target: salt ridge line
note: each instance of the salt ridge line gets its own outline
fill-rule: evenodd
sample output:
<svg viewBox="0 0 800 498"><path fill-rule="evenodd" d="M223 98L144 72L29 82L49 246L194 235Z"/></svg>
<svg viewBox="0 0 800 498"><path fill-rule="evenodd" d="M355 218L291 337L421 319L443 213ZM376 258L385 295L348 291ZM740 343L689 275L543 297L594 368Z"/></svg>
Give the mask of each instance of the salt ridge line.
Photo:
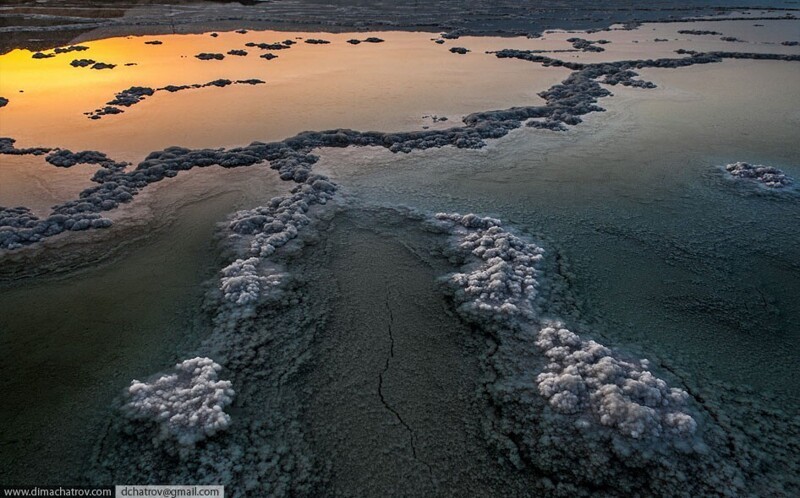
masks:
<svg viewBox="0 0 800 498"><path fill-rule="evenodd" d="M312 223L309 211L314 205L324 205L334 198L337 186L321 175L313 175L302 184L294 187L288 195L274 197L265 205L235 212L224 226L226 245L232 249L237 259L221 270L219 289L221 293L224 312L217 313L215 320L222 329L231 330L240 319L252 317L258 305L273 298L273 292L279 293L287 275L274 265L261 265L281 248L297 238L303 228Z"/></svg>
<svg viewBox="0 0 800 498"><path fill-rule="evenodd" d="M146 97L154 95L155 92L164 91L172 93L189 89L196 89L210 87L216 87L220 88L236 84L256 85L266 83L262 80L253 78L242 80L217 79L204 84L178 85L168 85L164 87L155 89L149 87L133 86L127 89L118 92L113 100L107 102L105 107L99 108L93 111L85 113L90 119L100 119L104 115L108 115L119 114L125 112L119 107L130 107L144 100Z"/></svg>
<svg viewBox="0 0 800 498"><path fill-rule="evenodd" d="M225 225L226 243L238 257L220 271L219 282L220 302L214 317L215 327L211 341L215 344L228 344L234 341L230 334L237 334L243 323L253 318L259 306L274 299L285 283L287 274L268 262L268 258L278 250L297 237L301 230L313 221L306 215L312 205L325 205L334 197L336 186L321 175L312 175L302 184L297 186L287 195L274 197L263 206L234 213ZM207 430L208 417L204 416L206 403L200 405L194 404L191 410L200 411L196 415L186 414L185 403L178 397L180 402L172 409L162 408L163 412L150 408L153 403L159 406L165 404L157 400L151 403L151 397L163 396L152 389L145 390L135 380L129 392L130 401L126 404L126 411L133 405L135 414L145 413L151 417L142 416L133 418L154 418L159 422L174 419L172 412L178 411L180 430L172 431L170 426L160 430L173 433L181 444L193 444L214 433L214 430ZM206 358L204 365L212 365L215 370L220 370L219 365ZM194 368L194 364L185 363L187 369ZM140 409L145 403L148 409ZM230 422L226 418L224 428Z"/></svg>
<svg viewBox="0 0 800 498"><path fill-rule="evenodd" d="M172 147L152 153L132 171L99 170L92 179L102 185L81 191L78 199L55 206L51 215L44 219L26 217L25 222L14 219L14 214L1 207L5 222L0 228L0 249L17 249L67 231L109 227L112 222L97 213L114 209L121 203L127 203L147 185L176 175L179 171L208 166L239 167L266 162L279 171L281 179L302 182L309 176L311 167L318 159L310 153L313 149L324 147L375 146L387 148L392 152L407 152L451 145L456 147L477 149L485 146L485 139L499 139L529 120L529 126L559 130L582 122L581 115L604 110L596 104L599 98L608 96L612 93L601 86L596 78L605 77L602 83L653 88L653 83L632 79L638 75L632 70L651 67L672 68L720 62L726 58L765 60L800 61L800 55L762 54L727 52L698 53L687 51L689 58L644 60L591 64L565 62L525 51L503 50L496 53L499 58L518 58L551 66L562 66L575 71L567 79L540 94L547 102L544 106L521 107L470 114L464 118L464 126L441 130L393 133L381 132L364 132L342 129L319 132L304 132L280 142L265 143L255 142L245 147L229 149L191 149ZM13 139L0 137L0 154L44 154L50 148L15 149Z"/></svg>
<svg viewBox="0 0 800 498"><path fill-rule="evenodd" d="M680 389L668 389L664 381L656 378L646 369L646 361L638 365L615 358L610 350L593 341L585 341L559 324L548 325L538 331L536 344L550 361L545 370L536 380L541 395L549 399L552 406L563 413L576 413L582 411L593 414L595 420L629 437L661 436L664 428L670 428L677 432L693 433L695 424L691 416L680 411L689 396ZM503 228L500 220L469 215L438 213L435 219L451 225L449 231L458 238L454 243L462 253L468 253L467 271L450 275L446 281L453 289L459 312L468 320L486 324L502 334L505 327L520 328L526 333L531 333L543 323L540 307L537 303L543 249L516 236Z"/></svg>
<svg viewBox="0 0 800 498"><path fill-rule="evenodd" d="M742 435L728 434L713 411L691 398L685 390L672 387L649 371L648 360L634 360L568 330L563 323L545 317L543 311L554 304L539 302L538 282L548 277L541 272L543 250L503 229L498 219L439 213L433 226L451 237L451 249L461 256L462 271L446 277L460 315L486 333L491 345L482 360L485 373L484 394L493 409L486 412L485 429L490 443L520 469L529 469L541 476L541 493L551 496L586 496L601 489L613 495L682 496L740 496L759 473L763 460L756 442L732 446L731 439ZM791 481L769 483L771 490L784 489Z"/></svg>
<svg viewBox="0 0 800 498"><path fill-rule="evenodd" d="M291 288L292 276L282 269L283 248L291 244L301 248L305 236L313 236L320 211L315 209L333 199L337 187L321 175L312 175L286 195L275 197L263 206L235 213L219 227L227 255L233 261L221 270L216 284L209 293L207 307L212 316L212 331L199 347L198 358L181 363L204 361L216 370L224 368L231 382L224 387L230 389L237 384L237 410L240 422L219 414L209 425L205 407L210 404L224 408L215 397L209 401L187 401L168 384L165 395L153 395L151 390L137 398L142 388L134 381L126 396L123 412L127 417L113 420L114 434L126 436L107 448L94 477L99 483L137 474L145 483L179 479L190 482L223 484L231 488L232 496L247 496L256 491L276 496L312 496L320 472L301 423L302 405L296 392L283 389L286 377L303 365L313 335L297 332L305 329L297 325L315 312L298 306L301 296ZM162 411L146 409L141 417L131 417L131 406L162 405L164 396L170 401ZM283 318L294 326L294 333L285 333L274 324ZM202 387L193 388L208 400L211 393ZM224 437L211 437L230 427ZM176 430L167 422L177 418ZM255 406L255 414L248 413L248 406Z"/></svg>

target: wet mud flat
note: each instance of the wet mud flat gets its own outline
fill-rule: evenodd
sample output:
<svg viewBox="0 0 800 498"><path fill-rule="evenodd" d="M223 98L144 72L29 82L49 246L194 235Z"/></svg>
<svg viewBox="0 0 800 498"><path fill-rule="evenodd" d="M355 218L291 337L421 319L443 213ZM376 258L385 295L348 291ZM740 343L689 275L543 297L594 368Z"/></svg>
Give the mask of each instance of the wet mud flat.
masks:
<svg viewBox="0 0 800 498"><path fill-rule="evenodd" d="M483 338L456 316L451 303L442 293L439 279L447 265L429 254L416 243L406 243L413 234L399 226L403 218L395 218L393 227L365 212L338 214L320 248L332 272L325 287L335 293L324 332L315 344L315 367L309 371L308 384L312 390L307 417L315 450L325 459L328 472L323 488L328 496L422 495L453 496L475 495L492 496L524 493L527 477L509 465L499 464L487 450L482 417L488 405L479 398L482 373L480 358L489 349Z"/></svg>

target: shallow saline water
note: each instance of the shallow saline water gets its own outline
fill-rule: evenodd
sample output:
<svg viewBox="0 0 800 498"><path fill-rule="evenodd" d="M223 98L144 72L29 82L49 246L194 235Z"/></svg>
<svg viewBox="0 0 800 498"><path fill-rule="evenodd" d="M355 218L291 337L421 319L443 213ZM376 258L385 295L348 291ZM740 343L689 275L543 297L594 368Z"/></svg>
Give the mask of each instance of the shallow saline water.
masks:
<svg viewBox="0 0 800 498"><path fill-rule="evenodd" d="M653 371L704 402L710 413L697 421L730 426L735 443L764 435L783 444L769 457L761 446L753 452L772 465L749 473L743 488L756 495L791 496L800 489L796 473L800 449L800 190L775 191L730 179L723 166L740 161L777 167L800 184L800 61L728 60L683 68L635 70L657 88L612 87L597 111L563 132L522 126L476 150L446 147L397 153L378 147L318 148L314 170L339 184L338 199L303 247L276 262L296 280L298 296L285 311L263 315L255 326L270 333L254 350L253 357L272 357L253 377L237 373L230 429L209 439L221 447L263 417L267 442L280 453L287 478L233 481L232 496L289 495L371 496L392 495L514 496L567 493L551 486L559 478L517 463L492 445L491 409L474 393L492 380L483 366L496 338L458 315L439 279L454 270L446 258L432 252L434 236L401 213L460 212L491 216L542 246L568 282L570 301L544 309L565 310L600 343L653 363ZM0 111L0 136L17 139L16 148L40 146L102 151L115 160L136 163L164 147L218 148L281 140L305 130L411 131L454 128L471 112L544 104L538 94L565 79L572 70L494 56L495 49L571 50L568 38L607 39L604 52L543 53L566 61L597 62L677 56L675 49L800 54L800 47L780 43L800 39L799 20L651 24L599 33L546 32L542 39L466 37L437 44L430 33L302 33L259 31L109 38L83 43L89 49L37 60L21 48L0 56L0 95L10 100ZM293 187L265 164L186 171L144 189L134 200L108 213L112 228L58 235L30 247L0 251L0 393L0 481L4 483L165 481L135 456L120 456L112 447L132 448L120 408L127 385L217 347L207 304L232 248L220 243L220 223L237 210L258 207ZM91 186L96 164L59 168L34 155L1 155L0 206L26 206L39 216ZM91 119L87 115L126 88L207 83L220 78L264 80L260 83L157 92L118 114ZM196 471L191 456L164 448L163 467L213 483L239 471ZM272 61L258 57L266 51L245 43L297 41ZM716 29L745 42L725 42L714 36L677 34L685 30ZM112 70L69 66L81 57L118 65ZM225 52L246 49L247 55L200 61L194 54ZM382 43L347 44L347 39L380 36ZM761 416L749 430L736 419ZM449 52L453 46L469 48L465 56ZM306 44L307 38L323 38L331 44ZM666 487L656 494L674 496L682 493ZM603 488L600 494L625 495L624 491Z"/></svg>

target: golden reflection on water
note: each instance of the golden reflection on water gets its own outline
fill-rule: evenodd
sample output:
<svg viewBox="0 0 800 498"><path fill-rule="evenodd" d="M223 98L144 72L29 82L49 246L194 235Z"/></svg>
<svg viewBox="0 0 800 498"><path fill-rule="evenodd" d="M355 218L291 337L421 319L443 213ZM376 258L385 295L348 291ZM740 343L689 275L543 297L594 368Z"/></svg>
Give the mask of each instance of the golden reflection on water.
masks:
<svg viewBox="0 0 800 498"><path fill-rule="evenodd" d="M214 38L207 34L117 38L84 43L90 50L57 55L48 59L33 59L28 51L18 49L0 57L0 94L12 100L2 113L1 134L17 138L21 145L52 145L78 149L100 149L121 159L134 160L147 152L171 145L194 147L229 146L257 140L281 139L303 130L342 127L359 129L410 130L433 124L422 119L423 114L448 115L448 126L457 124L462 116L474 111L530 104L541 100L535 94L566 77L567 71L540 68L535 65L510 63L476 51L468 56L451 55L447 47L435 45L425 33L379 33L386 43L351 45L345 42L354 34L314 34L270 32L250 32L245 35L229 32ZM168 85L204 83L221 78L234 80L256 78L266 81L265 85L196 89L171 94L159 92L121 114L90 121L83 113L101 107L119 91L135 85L156 88ZM290 49L274 52L279 58L268 62L258 56L266 51L244 45L248 42L275 42L298 37L322 37L332 42L327 45L310 45L300 41ZM69 62L80 57L118 65L109 71L70 67ZM201 52L225 53L232 49L247 49L248 57L226 55L223 61L200 61L193 56ZM163 45L148 45L143 42L157 38Z"/></svg>
<svg viewBox="0 0 800 498"><path fill-rule="evenodd" d="M319 130L342 127L363 130L421 130L423 126L442 127L458 126L463 116L471 112L542 102L536 94L567 76L568 70L542 67L520 61L502 61L481 51L481 43L490 48L491 38L475 44L469 56L452 55L446 46L434 44L427 33L370 33L385 39L385 43L352 45L345 41L365 34L319 34L253 31L243 34L224 32L215 38L207 34L113 38L82 43L88 50L60 54L48 59L34 59L28 50L15 50L0 57L0 95L11 100L0 112L0 136L15 137L18 147L41 146L103 151L114 159L137 163L149 152L173 145L197 148L241 145L256 141L280 140L305 130ZM40 212L47 206L73 198L81 189L90 185L87 168L58 169L45 163L43 156L19 158L0 157L0 205L28 205ZM158 92L120 114L93 120L84 114L103 106L118 92L133 86L162 87L168 85L201 84L221 78L233 80L259 78L266 84L191 89L176 93ZM289 49L274 51L278 58L270 61L258 57L267 51L244 45L248 42L274 43L289 39L298 42ZM193 56L202 52L226 53L232 49L247 49L247 57L227 55L223 61L200 61ZM88 59L118 65L113 69L98 70L70 66L73 59ZM328 45L307 45L299 37L329 39ZM435 124L424 115L448 116L448 121ZM162 45L144 44L157 39Z"/></svg>
<svg viewBox="0 0 800 498"><path fill-rule="evenodd" d="M570 36L611 40L602 53L560 52L553 57L590 62L653 57L676 57L675 49L766 51L792 53L800 52L797 47L785 47L776 42L798 32L798 21L761 21L767 26L756 28L749 21L642 25L638 30L592 33L547 32L542 39L467 37L435 44L430 33L387 32L330 34L251 31L245 34L222 32L215 38L208 34L119 37L80 43L90 49L34 60L28 50L15 50L0 57L0 95L11 100L0 112L0 135L16 138L18 147L45 146L104 151L114 159L137 163L148 153L174 144L193 148L243 145L255 140L279 140L305 130L319 130L342 127L363 130L400 131L457 126L464 115L472 112L541 103L537 93L563 80L571 71L517 60L501 59L484 52L506 48L550 50L571 49ZM71 199L80 188L90 185L86 168L54 171L40 156L14 159L0 155L0 205L36 205ZM167 85L202 84L220 78L233 80L259 78L266 84L191 89L176 93L159 92L119 114L92 121L84 114L103 106L118 92L133 86L162 87ZM746 44L720 42L719 37L677 35L678 29L722 29L726 34L754 41ZM289 49L273 51L279 58L269 61L258 57L267 51L244 45L248 42L276 43L290 38L298 42ZM97 70L71 67L70 61L83 58L117 65L115 69ZM247 57L226 55L224 60L201 61L193 56L201 52L227 53L230 49L246 49ZM379 36L385 43L350 45L347 39ZM472 51L465 56L449 53L452 46L465 46ZM329 39L326 45L305 44L303 38ZM434 123L423 115L448 116L447 122ZM164 43L157 46L144 43L156 39ZM654 42L659 36L669 42Z"/></svg>

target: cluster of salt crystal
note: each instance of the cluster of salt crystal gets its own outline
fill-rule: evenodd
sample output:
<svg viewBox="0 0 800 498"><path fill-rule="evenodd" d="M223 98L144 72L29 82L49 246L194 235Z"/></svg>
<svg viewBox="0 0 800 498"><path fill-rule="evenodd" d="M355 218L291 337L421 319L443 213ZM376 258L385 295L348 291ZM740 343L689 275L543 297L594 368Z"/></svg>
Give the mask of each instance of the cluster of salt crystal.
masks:
<svg viewBox="0 0 800 498"><path fill-rule="evenodd" d="M465 215L440 213L436 215L437 220L454 223L459 239L459 248L477 258L482 262L470 271L451 275L448 282L456 289L456 296L461 301L460 310L468 315L485 318L518 316L526 318L535 318L534 304L537 294L537 265L542 259L543 250L534 244L528 243L502 228L500 221L492 218L482 218L472 214Z"/></svg>
<svg viewBox="0 0 800 498"><path fill-rule="evenodd" d="M667 434L686 435L695 432L697 422L682 410L689 395L680 389L670 388L665 381L652 375L644 362L631 362L621 359L609 349L592 340L585 341L559 324L530 329L540 323L535 304L538 292L539 269L544 251L536 245L525 241L501 227L500 220L472 215L438 213L436 219L449 225L450 232L456 234L459 250L476 258L478 262L465 265L465 271L450 275L448 281L455 291L460 313L499 330L521 325L526 333L538 330L535 343L549 363L536 379L537 390L559 414L583 416L628 437L637 438Z"/></svg>
<svg viewBox="0 0 800 498"><path fill-rule="evenodd" d="M631 362L620 359L611 350L592 340L585 341L559 324L541 328L538 334L536 344L550 362L536 380L539 393L549 400L549 404L559 413L588 415L604 426L612 428L624 435L634 438L658 437L664 434L686 435L694 433L696 426L694 418L683 411L689 396L684 390L669 387L665 381L654 376L646 367L646 361Z"/></svg>
<svg viewBox="0 0 800 498"><path fill-rule="evenodd" d="M190 446L227 428L230 423L230 416L224 412L224 408L231 403L235 393L229 381L218 379L218 373L222 367L209 358L198 357L176 364L173 372L161 375L150 382L132 381L127 391L127 401L124 406L125 413L133 419L150 420L159 426L159 439L175 438L180 445Z"/></svg>
<svg viewBox="0 0 800 498"><path fill-rule="evenodd" d="M226 267L221 270L220 287L226 300L237 305L248 305L257 301L262 291L262 287L269 284L268 278L260 275L257 268L260 260L256 257L245 259L238 259Z"/></svg>
<svg viewBox="0 0 800 498"><path fill-rule="evenodd" d="M232 216L229 225L231 231L243 235L253 235L250 245L250 253L258 257L265 258L270 256L279 248L283 246L296 237L301 229L311 221L306 214L310 206L314 204L324 204L333 197L336 187L324 178L316 175L294 189L290 195L274 197L266 205L247 210L239 211Z"/></svg>
<svg viewBox="0 0 800 498"><path fill-rule="evenodd" d="M792 185L792 179L785 174L782 170L774 167L759 165L754 165L744 162L735 162L737 163L728 164L725 168L731 176L742 179L746 179L760 183L769 188L783 188Z"/></svg>

